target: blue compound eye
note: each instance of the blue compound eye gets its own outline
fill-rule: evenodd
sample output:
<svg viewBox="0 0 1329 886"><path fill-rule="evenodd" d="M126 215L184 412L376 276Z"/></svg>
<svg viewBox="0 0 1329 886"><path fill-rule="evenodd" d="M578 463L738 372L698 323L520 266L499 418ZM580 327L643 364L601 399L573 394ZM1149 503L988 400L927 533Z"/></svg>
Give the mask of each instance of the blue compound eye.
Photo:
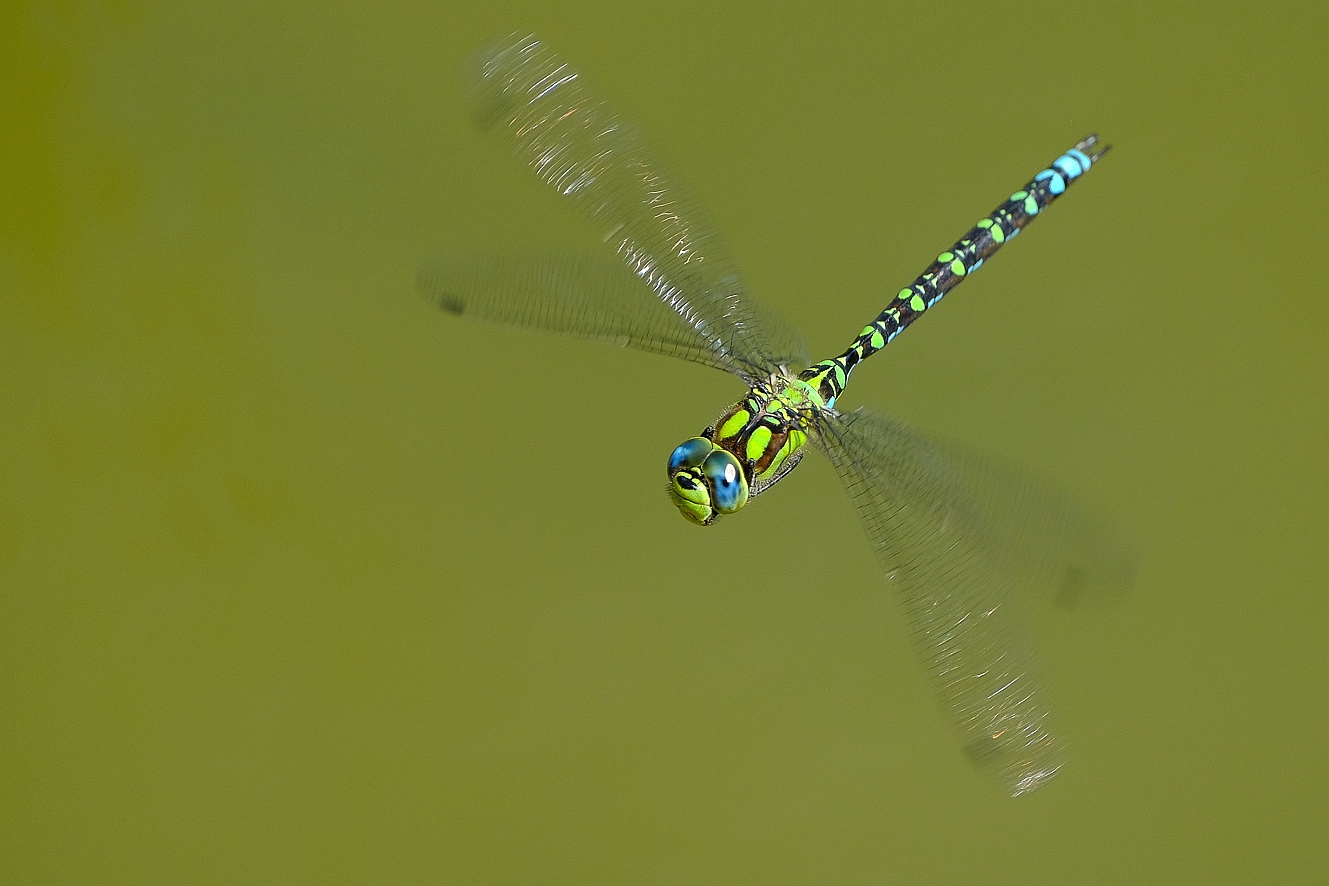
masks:
<svg viewBox="0 0 1329 886"><path fill-rule="evenodd" d="M680 470L694 468L700 465L715 448L711 441L701 437L695 437L687 440L676 448L669 458L667 471L671 477Z"/></svg>
<svg viewBox="0 0 1329 886"><path fill-rule="evenodd" d="M722 449L715 449L703 462L702 471L712 492L712 503L716 511L723 514L733 513L743 507L748 498L748 487L746 479L740 466L732 454Z"/></svg>

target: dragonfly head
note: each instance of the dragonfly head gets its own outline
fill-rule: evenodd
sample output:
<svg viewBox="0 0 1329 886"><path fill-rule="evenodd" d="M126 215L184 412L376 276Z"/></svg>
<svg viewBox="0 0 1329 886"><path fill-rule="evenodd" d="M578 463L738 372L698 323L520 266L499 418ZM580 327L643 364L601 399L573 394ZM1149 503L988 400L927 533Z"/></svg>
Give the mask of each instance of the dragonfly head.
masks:
<svg viewBox="0 0 1329 886"><path fill-rule="evenodd" d="M685 518L699 525L709 525L722 515L736 512L746 504L749 496L748 482L744 470L735 456L705 437L694 437L685 441L674 450L668 461L669 491L671 498Z"/></svg>

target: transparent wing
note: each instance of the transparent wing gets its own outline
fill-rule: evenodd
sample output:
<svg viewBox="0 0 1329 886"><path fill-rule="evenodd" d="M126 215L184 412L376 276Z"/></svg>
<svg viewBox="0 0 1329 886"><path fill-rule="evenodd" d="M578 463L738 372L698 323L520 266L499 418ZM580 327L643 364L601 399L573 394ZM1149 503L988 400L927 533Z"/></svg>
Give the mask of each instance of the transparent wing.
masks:
<svg viewBox="0 0 1329 886"><path fill-rule="evenodd" d="M621 117L559 56L532 36L511 35L494 40L472 56L467 69L468 98L474 119L484 129L499 129L517 157L531 167L539 179L567 198L590 219L630 273L644 285L634 289L610 287L591 298L598 312L612 297L641 298L651 294L688 328L694 342L711 354L704 362L725 367L750 382L767 376L780 365L806 365L805 349L799 337L751 300L728 249L699 201L659 162L633 125ZM610 326L613 312L588 313L584 305L568 308L566 298L533 285L524 294L537 305L516 314L550 320L552 331L579 332L581 322ZM634 346L648 343L642 338L629 336ZM494 284L486 282L479 288L494 292ZM637 316L637 308L624 308L626 315Z"/></svg>
<svg viewBox="0 0 1329 886"><path fill-rule="evenodd" d="M861 410L848 414L815 416L815 440L830 458L855 505L892 586L902 600L911 631L944 713L961 731L970 758L1002 780L1013 796L1034 790L1055 774L1063 762L1061 744L1050 728L1050 713L1031 645L1013 598L1015 573L967 479L964 466L931 441L905 425Z"/></svg>
<svg viewBox="0 0 1329 886"><path fill-rule="evenodd" d="M990 539L1014 573L1022 597L1030 596L1069 609L1086 602L1119 600L1133 589L1141 555L1139 541L1119 524L1088 508L1054 484L1019 466L948 444L944 452L963 475L982 512Z"/></svg>
<svg viewBox="0 0 1329 886"><path fill-rule="evenodd" d="M652 295L647 285L610 254L498 252L490 254L445 256L421 266L416 281L420 293L448 313L547 332L596 340L680 358L733 372L733 364L715 351L707 339Z"/></svg>

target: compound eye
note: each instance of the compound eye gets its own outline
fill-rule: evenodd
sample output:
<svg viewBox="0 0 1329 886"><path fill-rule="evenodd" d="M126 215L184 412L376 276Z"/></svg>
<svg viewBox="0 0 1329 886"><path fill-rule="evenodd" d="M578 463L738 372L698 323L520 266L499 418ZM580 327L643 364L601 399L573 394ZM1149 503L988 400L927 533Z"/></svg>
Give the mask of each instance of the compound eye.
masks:
<svg viewBox="0 0 1329 886"><path fill-rule="evenodd" d="M699 466L716 447L711 441L701 437L695 437L687 440L676 448L669 458L667 470L671 477L679 471Z"/></svg>
<svg viewBox="0 0 1329 886"><path fill-rule="evenodd" d="M712 503L716 511L722 514L734 513L746 504L748 497L748 485L740 465L732 454L722 449L716 449L707 456L702 464L702 471L712 491Z"/></svg>

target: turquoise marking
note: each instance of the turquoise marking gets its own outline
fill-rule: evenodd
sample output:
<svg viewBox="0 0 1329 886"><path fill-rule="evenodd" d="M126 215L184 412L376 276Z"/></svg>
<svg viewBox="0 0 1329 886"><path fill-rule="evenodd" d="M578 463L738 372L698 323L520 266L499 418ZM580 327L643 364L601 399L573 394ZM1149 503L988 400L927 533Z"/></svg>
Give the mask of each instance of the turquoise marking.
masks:
<svg viewBox="0 0 1329 886"><path fill-rule="evenodd" d="M1047 169L1039 173L1035 178L1036 181L1040 181L1045 180L1049 181L1049 192L1054 196L1060 195L1066 189L1066 182L1064 177L1059 173L1051 169Z"/></svg>
<svg viewBox="0 0 1329 886"><path fill-rule="evenodd" d="M1077 149L1072 149L1066 153L1077 160L1081 165L1083 171L1087 171L1092 165L1093 159Z"/></svg>
<svg viewBox="0 0 1329 886"><path fill-rule="evenodd" d="M1057 159L1053 164L1054 167L1064 173L1068 179L1074 179L1081 175L1088 166L1081 162L1079 158L1073 156L1068 152Z"/></svg>

